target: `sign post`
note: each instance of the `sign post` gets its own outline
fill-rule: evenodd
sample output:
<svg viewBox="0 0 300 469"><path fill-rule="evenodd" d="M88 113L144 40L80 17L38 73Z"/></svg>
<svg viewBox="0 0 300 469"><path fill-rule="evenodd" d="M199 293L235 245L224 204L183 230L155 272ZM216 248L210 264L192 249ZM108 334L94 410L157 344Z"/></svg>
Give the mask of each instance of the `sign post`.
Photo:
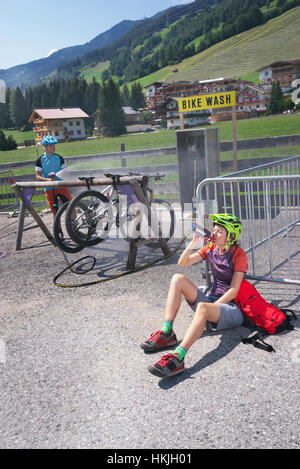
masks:
<svg viewBox="0 0 300 469"><path fill-rule="evenodd" d="M211 94L193 96L182 98L178 98L178 106L180 115L180 119L183 112L188 112L200 110L212 109L221 108L232 107L232 118L233 140L233 170L234 172L238 170L237 159L237 146L236 123L236 91L229 91L227 92L222 92Z"/></svg>

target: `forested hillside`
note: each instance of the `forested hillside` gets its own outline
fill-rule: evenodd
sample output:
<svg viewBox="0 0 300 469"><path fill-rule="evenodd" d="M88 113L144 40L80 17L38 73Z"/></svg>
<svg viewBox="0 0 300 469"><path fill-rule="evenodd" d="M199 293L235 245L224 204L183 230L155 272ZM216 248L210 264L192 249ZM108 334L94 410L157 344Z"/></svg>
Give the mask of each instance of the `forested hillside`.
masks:
<svg viewBox="0 0 300 469"><path fill-rule="evenodd" d="M154 72L167 65L174 65L222 41L254 27L265 23L269 20L300 4L300 0L197 0L193 3L179 8L172 8L157 18L136 26L119 40L102 48L90 52L79 59L68 64L61 66L58 72L58 77L67 77L78 76L81 70L88 65L106 61L110 62L109 68L106 72L105 78L111 75L119 79L120 83L133 81Z"/></svg>

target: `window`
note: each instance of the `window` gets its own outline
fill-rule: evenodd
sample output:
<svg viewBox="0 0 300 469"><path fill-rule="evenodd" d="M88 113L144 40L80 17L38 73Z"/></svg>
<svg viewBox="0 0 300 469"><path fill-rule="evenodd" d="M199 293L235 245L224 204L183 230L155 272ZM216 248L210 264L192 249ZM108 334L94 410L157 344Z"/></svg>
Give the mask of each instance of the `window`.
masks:
<svg viewBox="0 0 300 469"><path fill-rule="evenodd" d="M80 121L76 121L76 125L79 126L80 126Z"/></svg>
<svg viewBox="0 0 300 469"><path fill-rule="evenodd" d="M57 131L55 131L55 136L59 136L59 132Z"/></svg>
<svg viewBox="0 0 300 469"><path fill-rule="evenodd" d="M69 121L69 126L73 126L73 121Z"/></svg>
<svg viewBox="0 0 300 469"><path fill-rule="evenodd" d="M81 135L81 130L77 130L77 134L80 135Z"/></svg>

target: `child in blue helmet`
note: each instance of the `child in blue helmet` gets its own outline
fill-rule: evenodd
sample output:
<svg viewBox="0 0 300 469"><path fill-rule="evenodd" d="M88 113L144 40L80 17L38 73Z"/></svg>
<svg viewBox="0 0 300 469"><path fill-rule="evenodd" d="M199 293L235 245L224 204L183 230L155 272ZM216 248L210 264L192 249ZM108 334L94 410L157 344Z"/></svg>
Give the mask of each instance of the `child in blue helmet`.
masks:
<svg viewBox="0 0 300 469"><path fill-rule="evenodd" d="M59 155L55 153L55 145L57 141L54 137L46 135L41 141L45 151L43 155L36 160L36 177L38 181L54 181L59 178L55 175L62 169L66 168L66 164L63 158ZM45 188L44 190L47 201L54 218L58 208L57 205L57 199L59 196L64 203L73 198L67 188L59 187L61 188Z"/></svg>

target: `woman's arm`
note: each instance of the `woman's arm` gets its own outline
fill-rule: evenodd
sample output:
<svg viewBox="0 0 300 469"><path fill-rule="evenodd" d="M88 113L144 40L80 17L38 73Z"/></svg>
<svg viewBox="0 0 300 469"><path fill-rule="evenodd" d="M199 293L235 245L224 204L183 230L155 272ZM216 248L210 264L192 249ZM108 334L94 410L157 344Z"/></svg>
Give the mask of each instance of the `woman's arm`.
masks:
<svg viewBox="0 0 300 469"><path fill-rule="evenodd" d="M243 272L234 272L232 280L229 288L225 293L224 295L223 295L214 302L218 304L222 303L225 304L230 302L231 301L236 297L239 290L241 284L244 278L245 273Z"/></svg>
<svg viewBox="0 0 300 469"><path fill-rule="evenodd" d="M194 234L193 238L189 245L188 246L182 253L178 261L178 266L183 267L188 266L194 264L203 260L202 256L197 252L193 254L193 250L197 248L197 245L199 241L198 235Z"/></svg>

